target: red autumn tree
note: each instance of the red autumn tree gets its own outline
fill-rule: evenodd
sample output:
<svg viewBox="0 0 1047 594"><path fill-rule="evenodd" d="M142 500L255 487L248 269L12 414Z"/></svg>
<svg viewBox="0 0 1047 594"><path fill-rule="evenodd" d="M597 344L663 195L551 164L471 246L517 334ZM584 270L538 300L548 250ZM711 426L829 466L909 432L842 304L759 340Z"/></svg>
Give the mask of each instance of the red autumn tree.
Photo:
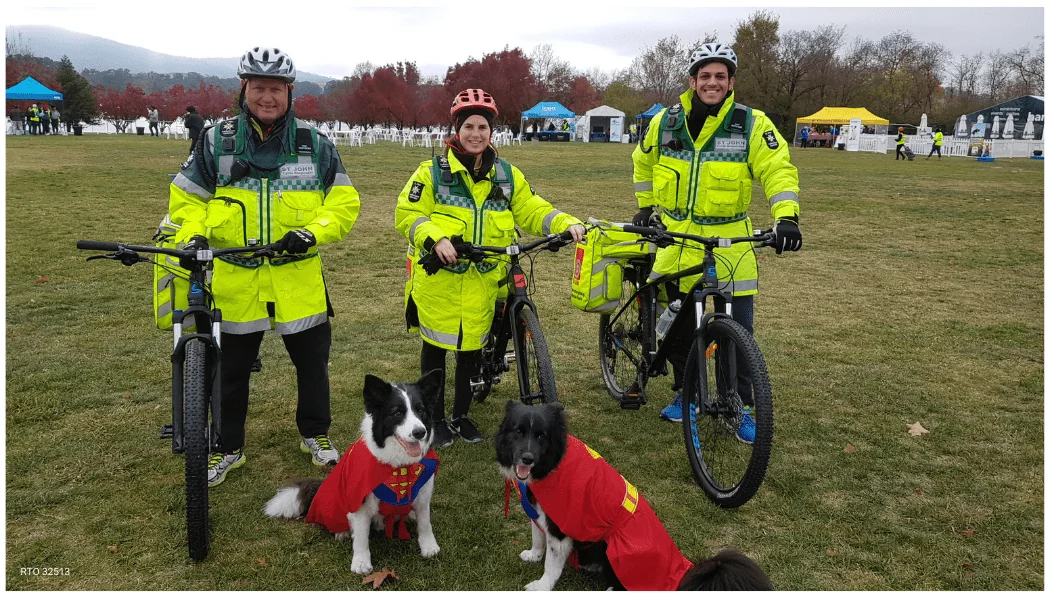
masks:
<svg viewBox="0 0 1047 594"><path fill-rule="evenodd" d="M471 60L463 64L457 64L449 69L445 81L445 87L452 94L467 88L482 88L493 96L499 108L500 113L495 124L516 124L520 121L521 113L535 104L539 99L539 88L531 72L530 60L519 47L485 55L480 61Z"/></svg>
<svg viewBox="0 0 1047 594"><path fill-rule="evenodd" d="M319 97L312 95L304 95L294 99L293 106L296 117L313 122L319 122L325 119L320 103Z"/></svg>
<svg viewBox="0 0 1047 594"><path fill-rule="evenodd" d="M581 114L600 105L601 98L599 93L593 86L586 76L578 76L571 80L568 101L565 105L570 109L576 113Z"/></svg>
<svg viewBox="0 0 1047 594"><path fill-rule="evenodd" d="M128 83L123 91L108 89L100 85L94 88L95 93L98 98L103 119L113 123L119 133L123 133L132 122L147 115L148 101L143 90Z"/></svg>

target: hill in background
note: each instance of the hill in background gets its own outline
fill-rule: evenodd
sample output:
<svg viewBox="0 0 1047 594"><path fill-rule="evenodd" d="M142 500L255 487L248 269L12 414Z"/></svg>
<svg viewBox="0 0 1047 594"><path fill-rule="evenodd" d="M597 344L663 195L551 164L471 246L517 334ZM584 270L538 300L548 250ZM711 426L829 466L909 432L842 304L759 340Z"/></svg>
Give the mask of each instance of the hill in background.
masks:
<svg viewBox="0 0 1047 594"><path fill-rule="evenodd" d="M25 49L35 56L59 60L66 54L79 72L86 69L99 71L116 70L127 70L133 73L147 73L170 74L195 72L205 76L213 76L223 79L236 78L236 65L238 57L214 58L192 58L168 55L90 35L71 31L57 27L37 25L6 26L5 33L8 44L14 44L15 49ZM298 81L316 83L321 87L333 79L299 70Z"/></svg>

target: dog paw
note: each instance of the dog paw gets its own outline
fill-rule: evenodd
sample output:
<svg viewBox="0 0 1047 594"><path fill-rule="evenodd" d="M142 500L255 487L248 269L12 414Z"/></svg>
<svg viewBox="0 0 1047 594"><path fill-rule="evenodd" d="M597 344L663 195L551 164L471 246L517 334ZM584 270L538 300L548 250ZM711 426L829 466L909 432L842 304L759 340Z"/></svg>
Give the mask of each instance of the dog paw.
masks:
<svg viewBox="0 0 1047 594"><path fill-rule="evenodd" d="M531 582L525 586L525 591L549 591L552 589L548 586L540 579Z"/></svg>
<svg viewBox="0 0 1047 594"><path fill-rule="evenodd" d="M544 555L544 551L536 551L529 549L521 552L520 557L523 561L532 563L541 561Z"/></svg>
<svg viewBox="0 0 1047 594"><path fill-rule="evenodd" d="M336 541L341 541L349 539L351 536L351 531L344 531L333 534Z"/></svg>
<svg viewBox="0 0 1047 594"><path fill-rule="evenodd" d="M356 574L362 575L366 575L371 573L373 569L369 558L365 560L354 557L351 566L351 571Z"/></svg>
<svg viewBox="0 0 1047 594"><path fill-rule="evenodd" d="M435 556L440 552L440 548L435 539L435 538L430 537L428 538L419 538L419 542L421 553L424 558L430 558Z"/></svg>

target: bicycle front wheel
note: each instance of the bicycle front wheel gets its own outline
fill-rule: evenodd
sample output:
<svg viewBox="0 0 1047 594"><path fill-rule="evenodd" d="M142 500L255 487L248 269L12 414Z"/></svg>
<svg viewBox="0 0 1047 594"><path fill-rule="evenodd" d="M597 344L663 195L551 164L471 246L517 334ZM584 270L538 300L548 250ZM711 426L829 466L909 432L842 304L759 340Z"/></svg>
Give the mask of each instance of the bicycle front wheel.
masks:
<svg viewBox="0 0 1047 594"><path fill-rule="evenodd" d="M522 353L517 353L517 364L526 370L527 379L526 384L520 386L521 399L524 404L547 403L557 402L557 394L551 359L546 340L540 326L536 313L528 308L523 308L520 313L517 332L522 333L525 348Z"/></svg>
<svg viewBox="0 0 1047 594"><path fill-rule="evenodd" d="M646 293L624 302L613 313L600 316L599 340L599 351L602 376L608 393L613 400L620 403L629 391L643 389L639 384L639 370L643 360L644 345L654 340L647 335L653 333L654 299ZM636 288L633 281L626 278L623 281L623 296L632 295Z"/></svg>
<svg viewBox="0 0 1047 594"><path fill-rule="evenodd" d="M773 413L770 382L764 359L753 337L737 321L720 318L710 322L704 333L694 341L687 360L683 397L683 433L694 479L710 500L722 507L733 508L744 504L755 494L765 477L770 457L773 432Z"/></svg>
<svg viewBox="0 0 1047 594"><path fill-rule="evenodd" d="M209 508L207 484L207 470L209 451L207 432L208 401L206 389L209 383L206 345L197 339L186 343L183 400L184 405L185 483L189 557L195 561L203 560L207 556L209 547Z"/></svg>

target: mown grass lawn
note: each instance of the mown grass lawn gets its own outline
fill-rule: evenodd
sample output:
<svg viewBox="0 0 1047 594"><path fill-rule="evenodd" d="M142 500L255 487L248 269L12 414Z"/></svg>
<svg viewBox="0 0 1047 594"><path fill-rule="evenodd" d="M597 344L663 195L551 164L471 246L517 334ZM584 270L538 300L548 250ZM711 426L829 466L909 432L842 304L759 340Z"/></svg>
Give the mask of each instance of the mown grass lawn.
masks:
<svg viewBox="0 0 1047 594"><path fill-rule="evenodd" d="M755 328L771 373L775 402L775 443L769 476L757 496L739 510L725 511L710 504L691 480L680 429L656 418L671 392L664 377L650 387L654 402L639 412L620 411L602 389L596 349L596 318L569 306L570 253L542 255L536 265L537 300L572 432L598 450L644 493L684 552L696 559L733 545L756 558L781 590L1043 590L1044 350L1044 169L1041 161L1003 159L987 164L961 158L896 163L890 155L793 149L801 180L803 251L786 255L763 254ZM265 518L260 508L285 479L318 474L297 447L293 368L276 336L263 341L264 371L254 377L247 431L248 463L212 493L213 553L200 565L186 560L182 461L156 434L170 418L169 335L154 329L150 307L151 269L89 262L74 247L77 238L147 243L167 208L167 174L177 170L189 146L184 141L122 136L7 138L6 585L7 589L224 589L275 590L370 589L348 570L352 546L336 542L317 527ZM364 374L402 381L417 378L419 339L403 330L404 239L391 227L396 196L429 149L381 144L342 150L344 163L363 198L361 217L347 241L323 248L327 279L335 311L331 377L334 439L343 449L357 437ZM372 539L374 566L395 569L402 579L384 588L410 590L519 590L543 570L517 558L530 541L526 518L516 505L503 517L503 491L490 440L444 449L433 506L439 558L421 560L415 544ZM626 220L635 210L628 145L545 144L504 149L541 195L572 214ZM515 384L506 383L472 414L491 436ZM558 586L563 590L598 589L595 580L568 569ZM751 211L758 226L771 222L759 191ZM61 568L61 576L27 575L23 568ZM916 421L931 432L916 439L905 432Z"/></svg>

